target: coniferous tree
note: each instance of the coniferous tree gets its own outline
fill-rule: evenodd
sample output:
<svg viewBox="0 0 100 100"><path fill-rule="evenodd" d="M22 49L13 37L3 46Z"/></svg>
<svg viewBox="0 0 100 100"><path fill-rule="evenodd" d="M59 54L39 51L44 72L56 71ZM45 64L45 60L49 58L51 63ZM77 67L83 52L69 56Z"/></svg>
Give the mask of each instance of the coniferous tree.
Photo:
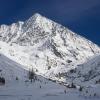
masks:
<svg viewBox="0 0 100 100"><path fill-rule="evenodd" d="M36 80L36 76L34 71L32 67L32 70L29 69L29 80L31 80L31 82L35 81Z"/></svg>

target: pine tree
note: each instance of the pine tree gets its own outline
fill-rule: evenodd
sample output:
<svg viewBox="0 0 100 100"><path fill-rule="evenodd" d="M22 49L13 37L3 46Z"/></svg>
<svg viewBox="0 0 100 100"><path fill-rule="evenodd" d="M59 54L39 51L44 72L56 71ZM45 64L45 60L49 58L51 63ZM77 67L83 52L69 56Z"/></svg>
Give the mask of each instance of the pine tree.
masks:
<svg viewBox="0 0 100 100"><path fill-rule="evenodd" d="M32 70L29 69L29 81L30 79L32 83L34 79L34 82L36 80L36 76L34 71L32 67Z"/></svg>

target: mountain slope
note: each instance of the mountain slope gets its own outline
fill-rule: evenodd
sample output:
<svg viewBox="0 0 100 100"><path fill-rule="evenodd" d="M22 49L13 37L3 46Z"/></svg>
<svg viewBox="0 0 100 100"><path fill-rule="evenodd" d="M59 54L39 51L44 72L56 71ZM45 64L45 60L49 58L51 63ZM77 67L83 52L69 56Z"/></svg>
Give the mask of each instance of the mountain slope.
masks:
<svg viewBox="0 0 100 100"><path fill-rule="evenodd" d="M7 84L9 81L13 81L17 79L16 78L17 76L19 80L25 80L26 75L27 77L27 72L24 68L23 70L23 66L17 63L5 56L1 54L0 55L0 77L4 77L6 81Z"/></svg>
<svg viewBox="0 0 100 100"><path fill-rule="evenodd" d="M85 85L85 83L88 84L86 83L93 85L91 84L96 84L96 80L97 82L100 78L100 55L98 55L94 56L94 57L90 59L86 62L80 65L78 65L78 67L74 69L74 72L70 74L70 73L68 74L74 77L76 79L72 81L78 82L76 83L79 84L80 83Z"/></svg>

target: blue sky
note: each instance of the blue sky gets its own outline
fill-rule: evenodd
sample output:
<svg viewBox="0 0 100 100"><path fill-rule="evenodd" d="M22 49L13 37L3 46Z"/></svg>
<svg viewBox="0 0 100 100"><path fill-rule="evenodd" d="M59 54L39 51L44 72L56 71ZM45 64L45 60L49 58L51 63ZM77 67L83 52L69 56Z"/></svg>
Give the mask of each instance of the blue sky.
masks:
<svg viewBox="0 0 100 100"><path fill-rule="evenodd" d="M39 13L61 24L67 27L73 31L89 39L94 42L100 46L100 0L0 0L0 24L12 24L10 23L16 22L20 20L24 21L34 14L35 13Z"/></svg>

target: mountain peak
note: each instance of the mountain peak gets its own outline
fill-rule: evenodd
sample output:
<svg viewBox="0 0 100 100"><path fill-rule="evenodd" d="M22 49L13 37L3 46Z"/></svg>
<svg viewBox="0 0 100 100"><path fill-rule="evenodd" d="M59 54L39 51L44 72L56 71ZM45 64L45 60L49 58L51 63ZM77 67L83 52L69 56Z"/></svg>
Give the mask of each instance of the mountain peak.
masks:
<svg viewBox="0 0 100 100"><path fill-rule="evenodd" d="M28 19L29 23L31 21L32 22L36 21L42 18L42 15L38 14L40 13L35 13L33 16Z"/></svg>
<svg viewBox="0 0 100 100"><path fill-rule="evenodd" d="M35 29L37 28L38 30L41 29L42 31L43 33L43 31L47 32L51 32L52 30L52 25L53 21L52 21L38 13L35 13L34 15L27 20L26 20L24 24L25 28L26 28L26 27L30 29L30 28L34 30ZM39 33L40 33L40 32L39 31Z"/></svg>
<svg viewBox="0 0 100 100"><path fill-rule="evenodd" d="M38 23L39 25L42 19L43 21L43 16L38 13L34 13L36 14L32 14L34 15L32 16L27 20L25 21L25 25L28 26L34 26L34 24Z"/></svg>
<svg viewBox="0 0 100 100"><path fill-rule="evenodd" d="M42 15L38 13L35 13L33 16L37 18L38 17L42 17Z"/></svg>

